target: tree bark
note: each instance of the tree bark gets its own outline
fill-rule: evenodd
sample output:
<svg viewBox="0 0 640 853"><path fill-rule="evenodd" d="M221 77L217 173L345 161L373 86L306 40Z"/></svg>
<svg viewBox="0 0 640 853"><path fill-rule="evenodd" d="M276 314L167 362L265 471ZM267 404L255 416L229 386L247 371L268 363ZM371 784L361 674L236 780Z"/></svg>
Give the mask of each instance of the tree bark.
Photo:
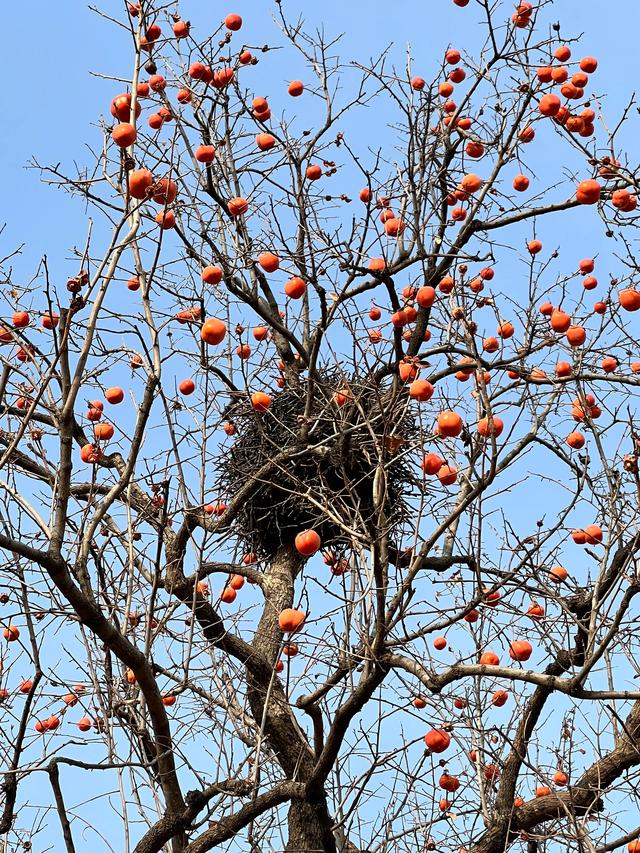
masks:
<svg viewBox="0 0 640 853"><path fill-rule="evenodd" d="M281 682L275 675L269 682L247 668L248 701L258 726L264 725L264 736L289 780L304 783L311 777L316 763L316 757L304 733L298 724ZM283 636L278 624L280 611L293 605L294 581L304 562L292 544L284 544L274 557L265 575L265 606L252 645L253 649L274 667L280 654ZM285 849L286 853L310 853L316 851L335 853L336 845L325 792L316 788L309 798L290 802L288 818L288 841Z"/></svg>
<svg viewBox="0 0 640 853"><path fill-rule="evenodd" d="M326 797L323 792L317 802L305 801L292 801L289 807L288 820L288 840L284 853L330 853L336 853L337 848L332 828L332 823L327 804Z"/></svg>

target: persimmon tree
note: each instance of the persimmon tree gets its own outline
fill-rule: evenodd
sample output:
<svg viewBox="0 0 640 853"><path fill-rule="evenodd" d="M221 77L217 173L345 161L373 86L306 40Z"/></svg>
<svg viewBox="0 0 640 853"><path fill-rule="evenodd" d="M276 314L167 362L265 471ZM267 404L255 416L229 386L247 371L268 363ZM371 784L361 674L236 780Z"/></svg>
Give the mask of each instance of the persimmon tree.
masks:
<svg viewBox="0 0 640 853"><path fill-rule="evenodd" d="M454 0L446 14L471 15L484 30L485 44L472 56L453 43L429 58L390 50L373 61L342 59L338 34L313 33L276 1L272 40L258 47L245 41L246 25L233 11L211 29L211 14L190 26L175 5L146 0L124 5L114 25L121 35L121 78L106 109L95 160L77 169L39 164L43 179L74 195L90 211L72 277L60 283L43 258L29 282L17 281L7 257L2 276L12 304L0 331L3 670L0 709L3 767L1 830L10 849L32 849L46 819L55 849L197 852L217 849L309 851L466 850L637 850L640 717L638 666L639 438L634 398L640 373L635 312L640 308L635 246L637 166L618 141L633 114L611 115L598 92L598 63L554 23L563 4ZM266 92L262 69L284 54L292 77ZM585 244L583 259L562 248L568 233ZM374 109L380 133L374 143L361 131Z"/></svg>

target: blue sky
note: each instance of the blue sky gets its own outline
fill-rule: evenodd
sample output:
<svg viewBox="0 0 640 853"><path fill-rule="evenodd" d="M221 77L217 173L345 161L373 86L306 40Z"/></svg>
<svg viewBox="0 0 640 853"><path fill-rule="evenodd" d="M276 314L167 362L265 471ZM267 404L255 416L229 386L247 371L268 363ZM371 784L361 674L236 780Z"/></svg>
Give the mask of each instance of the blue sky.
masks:
<svg viewBox="0 0 640 853"><path fill-rule="evenodd" d="M3 167L2 211L0 221L8 223L0 239L0 256L24 241L23 256L15 261L17 283L27 283L43 254L47 253L53 275L61 282L76 270L76 262L68 260L70 247L82 245L86 236L86 212L80 203L41 183L37 171L24 168L32 156L42 164L80 165L93 159L90 149L100 142L99 118L107 115L111 98L123 89L121 85L90 74L125 77L131 73L127 37L76 0L56 4L39 2L33 14L25 15L22 5L13 3L3 10L4 40L2 61L4 84L0 91L0 108L9 128L0 142ZM310 25L324 26L326 34L346 33L339 50L343 56L365 62L392 43L391 56L398 67L404 67L409 40L416 72L430 79L445 48L450 45L473 52L482 35L474 3L461 10L448 0L397 0L393 3L330 0L320 5L291 0L283 4L290 17L301 11ZM604 14L600 0L561 0L556 5L567 38L586 31L579 52L596 54L601 63L594 81L600 92L607 94L607 114L614 124L636 79L636 51L628 45L621 51L621 19L631 20L636 10L633 0L622 0L615 5L619 15ZM205 33L227 13L236 10L245 18L244 38L249 44L277 43L280 39L268 16L274 3L243 0L227 5L194 0L180 4L183 17L192 19L195 33ZM605 258L608 250L598 230L586 230L587 212L578 211L560 225L542 225L543 239L562 244L563 257L575 259L600 252ZM265 94L282 92L285 81L301 74L288 51L271 57L247 73L254 74ZM369 136L375 143L377 128L384 137L385 116L368 111L359 129L364 144ZM112 816L89 806L85 812L95 826L108 829ZM534 162L544 177L565 165L548 161L542 148ZM513 507L514 517L526 527L531 524L531 503ZM97 794L99 787L114 783L94 778L91 789L77 792L76 800ZM501 276L511 275L516 290L523 267L519 262L500 271ZM110 0L101 6L108 14L121 15L122 3ZM57 837L44 830L42 836L53 850L59 849Z"/></svg>
<svg viewBox="0 0 640 853"><path fill-rule="evenodd" d="M9 120L1 141L3 168L3 217L7 224L1 245L7 248L24 241L29 242L23 274L28 275L39 255L47 252L55 269L62 269L67 247L84 243L85 219L78 203L66 204L61 194L40 185L38 173L24 169L31 156L43 164L82 162L91 158L85 146L95 144L100 137L95 127L101 114L106 116L111 98L120 90L117 84L93 77L90 72L125 77L131 73L126 35L75 0L62 3L36 3L37 17L24 15L20 4L9 4L3 11L6 34L2 59L4 82L0 96L0 109ZM399 0L391 4L377 0L357 0L347 3L330 0L319 4L285 0L282 7L292 16L301 12L309 24L324 26L326 33L345 33L341 51L344 56L364 61L394 42L393 57L400 68L404 65L406 45L411 42L416 71L429 79L447 43L466 49L477 43L482 33L473 2L465 8L456 8L450 0ZM614 115L622 106L636 76L635 50L621 44L620 22L626 9L632 17L636 5L630 0L621 0L616 5L619 15L603 14L602 3L591 0L578 4L562 0L556 5L565 36L575 36L584 30L581 51L597 54L602 61L596 77ZM207 32L207 21L215 22L231 9L244 16L247 43L275 42L278 36L268 18L275 4L268 2L252 3L242 0L229 4L211 4L202 0L181 3L182 16L192 20L195 32ZM288 79L287 68L277 77L278 64L270 58L255 69L266 87L278 88ZM107 14L120 15L123 2L109 0L100 6Z"/></svg>

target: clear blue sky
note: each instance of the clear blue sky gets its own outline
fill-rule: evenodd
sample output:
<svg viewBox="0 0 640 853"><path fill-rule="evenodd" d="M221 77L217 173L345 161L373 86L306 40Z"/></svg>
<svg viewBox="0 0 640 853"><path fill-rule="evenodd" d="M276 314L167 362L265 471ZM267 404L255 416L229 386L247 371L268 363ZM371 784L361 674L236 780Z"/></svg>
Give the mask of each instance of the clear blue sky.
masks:
<svg viewBox="0 0 640 853"><path fill-rule="evenodd" d="M38 172L24 168L32 156L43 164L60 163L69 167L93 160L90 149L100 142L99 117L108 115L110 99L123 88L118 84L92 76L90 72L128 77L131 63L127 39L109 22L97 16L78 0L53 3L36 0L25 15L25 4L13 1L2 10L4 35L0 108L6 124L0 143L3 170L1 222L8 224L0 239L0 256L24 242L23 256L15 262L17 284L28 280L46 252L54 275L60 281L76 271L76 263L68 261L70 247L83 245L86 235L86 213L79 202L41 183ZM450 0L328 0L318 4L296 0L285 0L283 5L291 17L301 11L310 25L324 25L327 34L346 33L340 51L343 57L365 62L393 42L392 56L398 67L404 67L406 46L411 41L415 72L430 78L448 44L472 52L482 36L473 2L465 9L456 8ZM594 83L607 97L607 114L614 124L637 77L637 52L625 35L625 24L637 18L636 0L620 0L610 5L617 14L607 14L608 7L599 0L560 0L556 6L566 38L586 32L579 52L596 54L601 62ZM270 0L239 0L228 5L199 0L181 3L182 16L191 19L194 33L206 34L227 12L238 11L245 19L244 37L249 44L277 43L281 40L269 17L274 5ZM563 242L563 251L578 258L604 250L600 236L595 246L585 242L585 234L575 225L582 213L577 213L572 225L548 228L549 239ZM265 93L281 91L284 81L299 75L299 68L285 66L284 53L248 72L256 75ZM96 826L108 827L113 816L89 807L85 812ZM49 841L53 850L61 849L57 835L43 832L38 850L45 850ZM371 114L363 124L363 133L374 133L377 122L384 123L384 116ZM105 12L121 17L124 3L108 0L101 5ZM542 151L538 161L541 172L563 166L546 162ZM94 836L86 836L94 850L108 850ZM91 797L102 782L95 780L96 790L84 790Z"/></svg>
<svg viewBox="0 0 640 853"><path fill-rule="evenodd" d="M3 166L2 211L0 220L8 223L0 245L5 248L27 241L26 264L18 266L27 276L42 253L48 252L54 269L63 270L67 247L84 243L85 219L78 203L68 204L61 194L40 185L37 173L23 168L33 155L43 164L91 162L85 145L95 145L100 137L95 127L100 115L107 115L111 98L121 89L117 84L92 77L90 71L123 77L131 74L127 40L110 22L99 18L78 0L50 3L39 0L33 6L34 14L25 15L21 3L9 3L3 11L4 37L2 63L4 85L0 92L0 108L8 123L0 142ZM302 12L309 24L324 25L326 33L345 32L341 55L363 61L393 42L395 62L403 68L406 46L411 41L416 71L428 79L448 42L464 49L478 43L481 32L473 3L461 10L449 0L396 0L393 4L376 0L329 1L318 3L285 0L283 6L292 16ZM566 37L585 32L581 50L598 55L601 61L596 80L615 115L637 76L636 53L620 32L620 21L632 20L638 8L632 0L617 0L615 15L604 14L600 0L556 4ZM277 43L278 36L268 18L276 4L243 0L227 4L190 0L179 5L183 16L192 20L195 33L203 33L232 9L244 16L247 43ZM253 69L275 91L289 75L276 76L278 63L270 60ZM100 5L106 13L121 17L124 0L108 0Z"/></svg>

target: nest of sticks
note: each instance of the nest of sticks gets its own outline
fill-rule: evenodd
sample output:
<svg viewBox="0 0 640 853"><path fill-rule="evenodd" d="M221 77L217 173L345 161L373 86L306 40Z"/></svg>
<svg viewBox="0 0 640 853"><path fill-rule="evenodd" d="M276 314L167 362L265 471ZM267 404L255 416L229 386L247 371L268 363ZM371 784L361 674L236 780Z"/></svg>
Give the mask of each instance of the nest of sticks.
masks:
<svg viewBox="0 0 640 853"><path fill-rule="evenodd" d="M231 532L244 548L268 560L283 546L292 543L298 532L311 528L320 534L323 549L331 549L339 556L350 548L354 533L368 539L388 532L392 542L400 543L408 509L408 500L417 479L403 457L402 446L416 434L416 424L408 408L406 395L355 376L346 382L343 373L322 372L309 389L308 379L274 394L269 410L257 414L248 402L237 402L228 413L237 429L232 446L219 455L217 470L221 471L217 489L230 499L250 481L257 485L232 523ZM383 531L379 527L374 500L374 482L381 452L384 460ZM348 388L348 400L342 405L336 404L334 393ZM273 466L273 461L285 451L291 456ZM300 439L300 431L305 425L308 430L306 441ZM308 392L311 397L311 407L305 416Z"/></svg>

